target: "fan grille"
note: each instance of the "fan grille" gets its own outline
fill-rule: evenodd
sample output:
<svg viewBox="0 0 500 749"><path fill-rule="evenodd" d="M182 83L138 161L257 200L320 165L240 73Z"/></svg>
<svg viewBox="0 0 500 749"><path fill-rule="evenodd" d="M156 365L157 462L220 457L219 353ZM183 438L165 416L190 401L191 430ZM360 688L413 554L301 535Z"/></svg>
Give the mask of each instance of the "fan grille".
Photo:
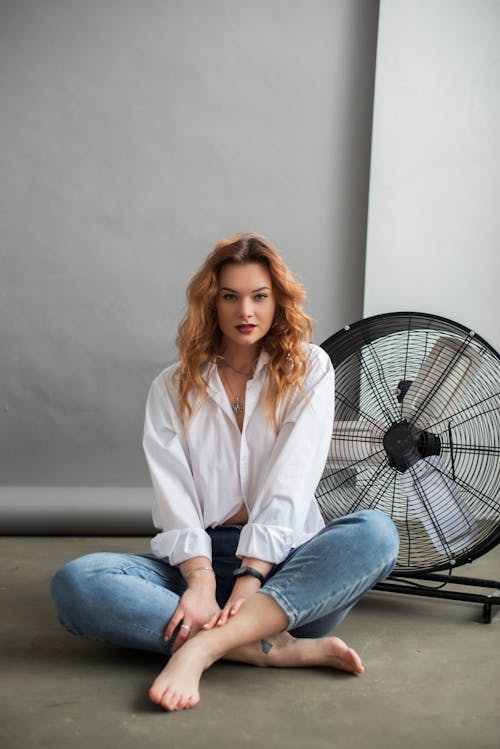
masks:
<svg viewBox="0 0 500 749"><path fill-rule="evenodd" d="M331 358L336 374L336 410L334 434L329 456L316 495L323 517L327 520L366 508L380 509L393 519L400 535L400 551L396 568L399 572L441 570L471 561L496 544L500 538L498 481L500 460L499 431L499 356L480 336L457 323L437 316L409 312L378 315L348 326L321 344ZM404 443L405 435L421 434L427 446L415 465L400 467L386 448L391 440L388 431L396 425L396 444ZM435 367L429 366L430 361L439 362Z"/></svg>

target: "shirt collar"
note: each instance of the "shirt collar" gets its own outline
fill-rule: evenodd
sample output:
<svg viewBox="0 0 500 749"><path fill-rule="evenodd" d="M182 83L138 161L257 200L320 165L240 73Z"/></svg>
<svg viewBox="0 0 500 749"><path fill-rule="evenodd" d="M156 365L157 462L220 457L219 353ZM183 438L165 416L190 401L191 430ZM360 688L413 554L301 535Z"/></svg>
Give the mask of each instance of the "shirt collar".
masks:
<svg viewBox="0 0 500 749"><path fill-rule="evenodd" d="M269 353L267 351L263 350L260 353L255 369L255 374L259 372L262 368L268 364L270 357Z"/></svg>

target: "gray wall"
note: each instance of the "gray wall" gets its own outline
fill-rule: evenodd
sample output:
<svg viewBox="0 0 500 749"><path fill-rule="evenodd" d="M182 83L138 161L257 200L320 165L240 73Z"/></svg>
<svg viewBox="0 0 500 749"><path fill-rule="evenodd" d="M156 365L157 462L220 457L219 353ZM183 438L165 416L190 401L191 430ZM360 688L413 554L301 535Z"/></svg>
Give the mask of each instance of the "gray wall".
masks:
<svg viewBox="0 0 500 749"><path fill-rule="evenodd" d="M150 484L140 447L145 396L152 377L175 357L174 335L183 308L185 283L218 238L241 228L266 233L281 247L286 259L308 288L317 342L361 315L372 101L378 3L368 0L189 0L3 0L0 5L0 66L1 242L0 308L1 382L0 483L6 486L138 486Z"/></svg>

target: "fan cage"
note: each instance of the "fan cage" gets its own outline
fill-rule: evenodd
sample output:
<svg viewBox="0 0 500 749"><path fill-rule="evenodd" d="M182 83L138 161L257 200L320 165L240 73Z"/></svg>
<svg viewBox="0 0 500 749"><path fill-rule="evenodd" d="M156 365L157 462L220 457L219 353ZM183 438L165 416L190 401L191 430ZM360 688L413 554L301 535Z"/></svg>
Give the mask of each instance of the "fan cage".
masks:
<svg viewBox="0 0 500 749"><path fill-rule="evenodd" d="M400 312L374 316L345 327L321 344L334 364L336 409L334 435L325 468L316 492L317 500L325 521L364 509L378 509L389 515L395 523L400 537L400 550L395 572L404 573L449 569L470 562L496 545L500 539L498 478L499 474L499 355L485 340L465 326L439 316L413 312ZM437 439L438 455L425 455L419 464L427 475L421 480L415 466L403 471L392 464L383 441L392 425L405 423ZM407 404L412 384L443 341L455 351L447 367L436 375L429 370L422 402L413 408ZM474 374L458 394L456 383L464 362L474 362ZM409 496L407 485L411 476L414 490ZM345 454L339 465L339 448ZM359 428L363 425L368 428L365 436Z"/></svg>

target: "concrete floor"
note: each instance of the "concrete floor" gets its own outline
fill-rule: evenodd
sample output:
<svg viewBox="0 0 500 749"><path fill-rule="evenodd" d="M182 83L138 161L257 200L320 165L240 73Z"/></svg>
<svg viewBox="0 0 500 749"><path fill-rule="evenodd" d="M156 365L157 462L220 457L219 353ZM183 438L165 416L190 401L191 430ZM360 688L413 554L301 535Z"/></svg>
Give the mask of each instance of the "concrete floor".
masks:
<svg viewBox="0 0 500 749"><path fill-rule="evenodd" d="M362 677L354 677L325 669L263 669L221 662L203 676L201 704L192 710L168 714L148 702L147 688L162 664L161 657L101 645L69 636L57 626L48 590L51 575L64 561L94 550L148 551L147 538L81 538L5 537L0 540L1 663L0 676L0 746L4 749L128 749L147 748L190 749L236 747L327 749L381 748L500 749L500 610L489 625L481 623L481 605L441 601L374 592L367 595L338 631L361 654L367 670ZM500 546L460 573L500 579Z"/></svg>

